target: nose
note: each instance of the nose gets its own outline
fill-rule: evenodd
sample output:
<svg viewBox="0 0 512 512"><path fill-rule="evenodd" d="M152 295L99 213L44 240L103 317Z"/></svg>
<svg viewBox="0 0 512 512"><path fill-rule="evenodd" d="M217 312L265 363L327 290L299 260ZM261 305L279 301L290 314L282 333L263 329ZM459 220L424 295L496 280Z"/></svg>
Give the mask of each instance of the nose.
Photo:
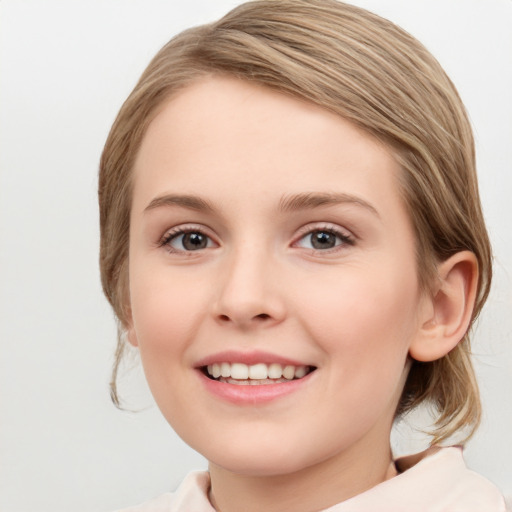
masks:
<svg viewBox="0 0 512 512"><path fill-rule="evenodd" d="M213 305L213 313L216 321L224 325L236 327L245 330L275 325L283 321L286 315L283 289L279 279L279 270L264 250L247 247L235 252L224 262L224 266L219 274L217 297Z"/></svg>

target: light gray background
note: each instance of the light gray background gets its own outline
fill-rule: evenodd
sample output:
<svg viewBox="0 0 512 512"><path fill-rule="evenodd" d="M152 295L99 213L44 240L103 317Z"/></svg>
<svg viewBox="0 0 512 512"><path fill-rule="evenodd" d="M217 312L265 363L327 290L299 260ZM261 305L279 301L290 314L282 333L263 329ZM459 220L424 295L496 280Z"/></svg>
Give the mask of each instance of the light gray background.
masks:
<svg viewBox="0 0 512 512"><path fill-rule="evenodd" d="M172 35L186 27L216 19L239 1L221 0L4 0L0 2L0 380L0 509L4 512L106 511L139 502L173 488L191 468L205 468L205 460L184 446L160 416L145 387L139 368L124 380L123 388L134 407L147 407L138 414L118 412L109 401L108 382L115 341L115 323L100 289L97 261L98 243L98 217L96 209L96 181L98 160L107 132L120 106L151 57ZM496 254L495 287L477 333L476 360L485 408L484 424L465 452L468 464L495 482L508 496L512 496L512 228L512 0L358 0L353 2L390 18L418 37L440 60L456 84L468 108L475 129L483 203ZM395 436L396 451L406 451L422 444L417 436L410 442Z"/></svg>

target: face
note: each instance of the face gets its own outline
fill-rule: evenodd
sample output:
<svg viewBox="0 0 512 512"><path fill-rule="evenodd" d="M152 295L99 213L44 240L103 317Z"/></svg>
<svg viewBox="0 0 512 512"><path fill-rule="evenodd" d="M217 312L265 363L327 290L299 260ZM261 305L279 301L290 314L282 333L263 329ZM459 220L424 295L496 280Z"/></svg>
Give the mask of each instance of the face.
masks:
<svg viewBox="0 0 512 512"><path fill-rule="evenodd" d="M386 148L345 120L318 107L255 85L228 78L209 78L192 85L167 102L148 128L135 164L130 236L129 275L132 316L129 328L129 341L138 346L149 385L163 414L180 436L217 466L239 473L258 475L283 474L356 455L371 457L377 442L388 446L391 424L407 371L408 348L419 331L422 298L418 284L413 231L398 189L398 166Z"/></svg>

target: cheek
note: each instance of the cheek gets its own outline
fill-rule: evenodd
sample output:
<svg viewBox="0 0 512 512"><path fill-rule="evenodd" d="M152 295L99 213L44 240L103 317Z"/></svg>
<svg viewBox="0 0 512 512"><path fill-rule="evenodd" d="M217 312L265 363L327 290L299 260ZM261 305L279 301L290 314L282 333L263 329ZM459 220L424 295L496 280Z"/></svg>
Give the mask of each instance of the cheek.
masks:
<svg viewBox="0 0 512 512"><path fill-rule="evenodd" d="M186 283L182 283L177 279L148 270L142 274L137 275L132 280L130 286L131 301L133 324L143 361L152 361L158 364L173 364L179 361L175 358L179 353L183 353L188 341L192 339L200 323L199 318L202 310L201 305L204 300L201 284L193 281ZM173 354L173 358L163 358L169 354Z"/></svg>
<svg viewBox="0 0 512 512"><path fill-rule="evenodd" d="M175 424L176 416L175 411L185 410L194 401L193 390L184 385L182 377L189 368L190 363L189 350L201 323L201 317L204 313L204 289L193 282L183 283L178 279L160 273L156 279L157 274L149 271L132 280L130 290L134 331L136 335L142 364L147 381L153 395L163 414L178 432ZM185 422L185 431L194 427Z"/></svg>
<svg viewBox="0 0 512 512"><path fill-rule="evenodd" d="M370 381L376 377L395 381L400 378L407 355L409 345L415 333L416 327L416 310L418 303L418 293L415 269L405 270L398 275L389 272L385 274L377 268L373 271L368 266L360 269L353 268L341 277L331 279L322 283L317 281L308 288L307 302L303 302L301 308L304 312L301 316L307 328L328 357L338 367L345 377L351 375L350 381L362 384L365 378Z"/></svg>

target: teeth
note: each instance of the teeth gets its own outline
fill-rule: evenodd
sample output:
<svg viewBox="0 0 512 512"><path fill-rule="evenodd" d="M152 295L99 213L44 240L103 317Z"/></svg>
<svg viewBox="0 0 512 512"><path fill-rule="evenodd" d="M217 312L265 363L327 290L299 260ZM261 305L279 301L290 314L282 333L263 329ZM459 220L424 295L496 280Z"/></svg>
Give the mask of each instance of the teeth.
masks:
<svg viewBox="0 0 512 512"><path fill-rule="evenodd" d="M249 379L253 380L260 380L267 379L268 373L267 365L262 363L260 364L253 365L248 368Z"/></svg>
<svg viewBox="0 0 512 512"><path fill-rule="evenodd" d="M307 368L304 366L300 366L295 368L294 376L299 379L303 377L307 374Z"/></svg>
<svg viewBox="0 0 512 512"><path fill-rule="evenodd" d="M221 376L224 377L230 377L231 375L231 365L228 363L221 363Z"/></svg>
<svg viewBox="0 0 512 512"><path fill-rule="evenodd" d="M253 365L248 365L241 363L231 363L223 362L206 366L209 375L216 379L222 378L232 380L252 380L251 384L259 384L263 381L273 380L286 381L303 378L309 373L309 367L302 365L298 366L290 365L283 365L276 363L269 364L261 363Z"/></svg>
<svg viewBox="0 0 512 512"><path fill-rule="evenodd" d="M249 368L247 365L240 363L235 363L231 365L231 374L230 376L234 379L243 380L247 380L249 377Z"/></svg>
<svg viewBox="0 0 512 512"><path fill-rule="evenodd" d="M283 372L283 377L289 380L293 379L295 374L295 367L290 365L288 365L284 367Z"/></svg>
<svg viewBox="0 0 512 512"><path fill-rule="evenodd" d="M212 367L212 375L216 378L220 377L221 373L220 365L218 364L213 364Z"/></svg>
<svg viewBox="0 0 512 512"><path fill-rule="evenodd" d="M275 363L269 365L268 370L268 377L272 379L278 379L282 377L282 374L283 370L282 365Z"/></svg>

